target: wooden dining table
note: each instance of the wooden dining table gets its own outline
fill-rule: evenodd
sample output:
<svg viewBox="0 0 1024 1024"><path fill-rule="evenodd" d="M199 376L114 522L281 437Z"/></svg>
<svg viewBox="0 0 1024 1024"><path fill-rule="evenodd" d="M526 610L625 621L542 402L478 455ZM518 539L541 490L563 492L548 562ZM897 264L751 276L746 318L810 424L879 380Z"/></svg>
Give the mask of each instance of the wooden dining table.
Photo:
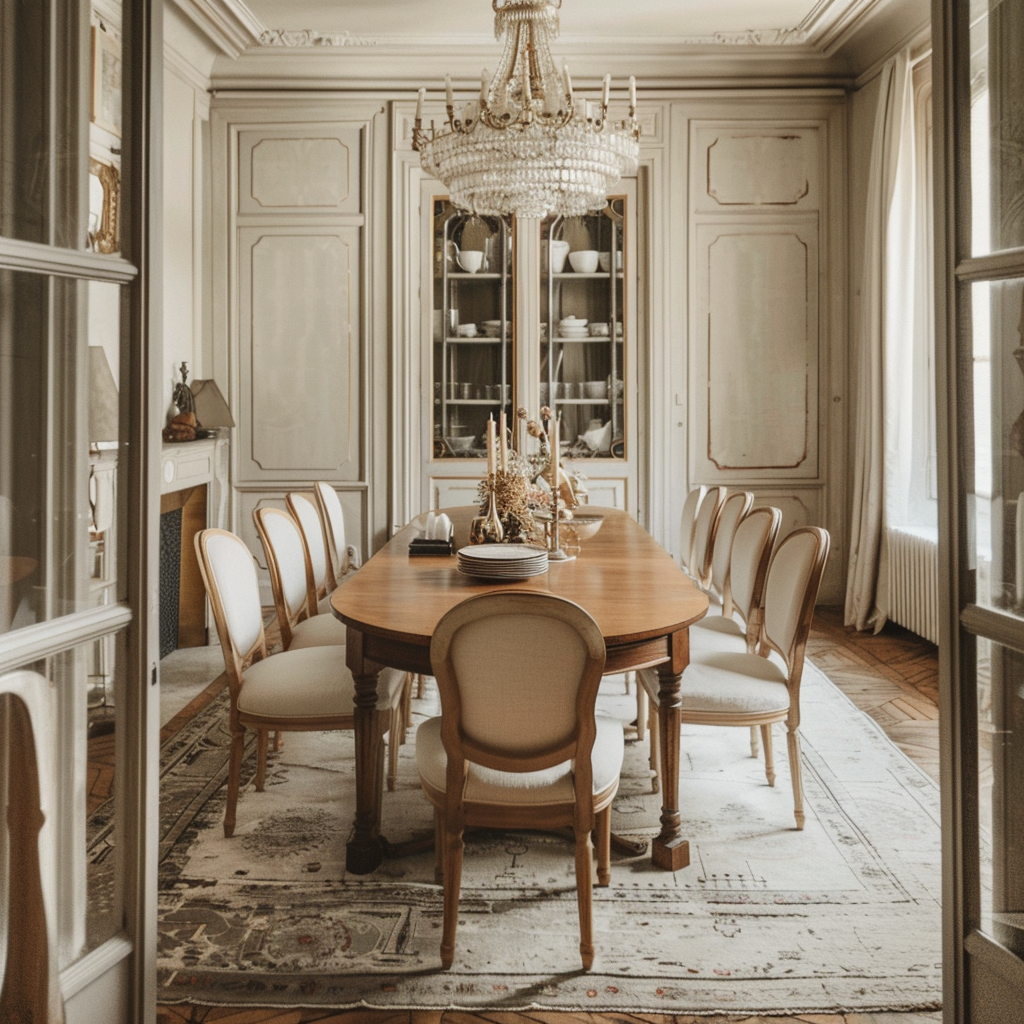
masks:
<svg viewBox="0 0 1024 1024"><path fill-rule="evenodd" d="M354 874L368 874L382 862L388 843L381 833L384 745L377 722L377 675L383 665L430 676L430 642L439 620L454 606L477 594L504 588L555 594L573 601L589 611L601 629L606 643L606 673L657 667L659 678L659 744L664 773L661 831L651 844L653 864L673 871L689 865L688 841L681 835L678 793L680 714L679 682L689 657L688 627L706 613L708 600L665 551L633 518L618 509L586 507L585 513L603 518L599 532L582 542L576 559L550 563L547 573L524 580L497 584L463 575L456 569L456 555L411 556L408 543L419 533L415 522L399 532L357 572L350 575L331 596L332 613L347 626L347 664L354 676L356 809L353 831L347 846L347 869ZM454 550L467 545L474 506L445 510L454 525Z"/></svg>

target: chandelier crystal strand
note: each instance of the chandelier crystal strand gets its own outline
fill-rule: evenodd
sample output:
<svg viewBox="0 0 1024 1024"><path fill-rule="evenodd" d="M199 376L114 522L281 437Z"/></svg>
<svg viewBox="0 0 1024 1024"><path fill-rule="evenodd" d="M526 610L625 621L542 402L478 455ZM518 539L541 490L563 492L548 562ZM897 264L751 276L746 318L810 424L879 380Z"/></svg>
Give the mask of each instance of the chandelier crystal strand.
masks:
<svg viewBox="0 0 1024 1024"><path fill-rule="evenodd" d="M577 110L567 67L560 74L550 51L550 40L558 36L560 0L493 0L496 38L505 40L503 52L493 79L483 72L479 99L467 105L457 117L449 86L447 90L447 125L440 130L422 128L423 88L419 92L412 146L420 153L422 167L448 187L452 203L478 215L542 218L548 215L576 216L604 208L608 191L624 176L636 173L639 154L639 125L636 118L635 81L631 77L628 118L612 127L607 120L609 77L605 78L599 117L588 117L585 103Z"/></svg>

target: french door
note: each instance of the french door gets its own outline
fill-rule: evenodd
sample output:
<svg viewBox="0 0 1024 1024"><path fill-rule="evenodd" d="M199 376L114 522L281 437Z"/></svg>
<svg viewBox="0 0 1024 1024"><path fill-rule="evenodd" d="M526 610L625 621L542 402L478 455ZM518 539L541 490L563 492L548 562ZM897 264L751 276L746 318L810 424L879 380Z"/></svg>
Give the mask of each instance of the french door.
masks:
<svg viewBox="0 0 1024 1024"><path fill-rule="evenodd" d="M0 1020L148 1022L155 1018L155 866L157 734L155 588L158 430L148 410L160 410L159 298L153 210L160 209L160 185L149 144L159 130L162 2L152 0L0 0Z"/></svg>
<svg viewBox="0 0 1024 1024"><path fill-rule="evenodd" d="M942 131L936 151L937 349L940 471L940 560L950 587L943 597L940 659L942 680L944 843L945 1020L971 1023L1024 1020L1024 157L1024 4L1011 0L934 0L933 37L937 71L936 122Z"/></svg>

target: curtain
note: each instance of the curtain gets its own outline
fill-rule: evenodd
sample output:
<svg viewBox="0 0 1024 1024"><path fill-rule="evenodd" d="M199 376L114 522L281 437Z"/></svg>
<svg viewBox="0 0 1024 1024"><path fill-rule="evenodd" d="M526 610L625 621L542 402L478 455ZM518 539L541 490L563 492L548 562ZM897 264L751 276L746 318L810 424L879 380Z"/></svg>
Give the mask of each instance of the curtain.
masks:
<svg viewBox="0 0 1024 1024"><path fill-rule="evenodd" d="M899 505L904 503L911 455L912 402L903 400L903 388L912 380L914 347L915 237L913 93L908 52L904 51L887 62L881 74L869 169L859 315L853 335L854 468L850 546L845 609L845 624L878 632L885 623L889 606L884 526Z"/></svg>

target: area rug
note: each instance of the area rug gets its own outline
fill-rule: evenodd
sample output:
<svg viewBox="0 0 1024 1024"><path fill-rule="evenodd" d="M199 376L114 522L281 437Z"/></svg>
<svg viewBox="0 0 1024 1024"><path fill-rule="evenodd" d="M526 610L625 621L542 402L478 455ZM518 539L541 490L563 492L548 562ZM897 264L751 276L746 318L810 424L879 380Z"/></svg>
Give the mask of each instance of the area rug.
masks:
<svg viewBox="0 0 1024 1024"><path fill-rule="evenodd" d="M163 753L158 1001L324 1007L627 1010L658 1013L755 1014L936 1009L941 1000L939 803L937 786L811 664L806 665L802 698L806 829L795 832L783 733L776 736L778 783L769 789L761 762L750 757L748 730L688 726L683 732L680 801L692 865L673 874L653 868L648 858L613 854L612 885L594 889L595 965L589 974L580 970L571 838L537 833L478 832L467 836L455 966L440 970L441 888L433 883L433 851L388 860L371 876L346 875L343 852L353 816L352 734L290 734L272 761L264 793L253 790L254 753L249 749L235 837L225 840L222 829L227 756L226 703L220 699L180 730ZM651 792L646 743L632 742L613 815L613 830L636 838L657 833L660 798ZM384 795L383 831L393 842L431 834L432 812L418 786L411 735L402 752L397 790ZM626 694L621 676L602 684L601 709L628 721L635 716L635 698ZM430 680L425 697L414 702L417 722L438 710Z"/></svg>

